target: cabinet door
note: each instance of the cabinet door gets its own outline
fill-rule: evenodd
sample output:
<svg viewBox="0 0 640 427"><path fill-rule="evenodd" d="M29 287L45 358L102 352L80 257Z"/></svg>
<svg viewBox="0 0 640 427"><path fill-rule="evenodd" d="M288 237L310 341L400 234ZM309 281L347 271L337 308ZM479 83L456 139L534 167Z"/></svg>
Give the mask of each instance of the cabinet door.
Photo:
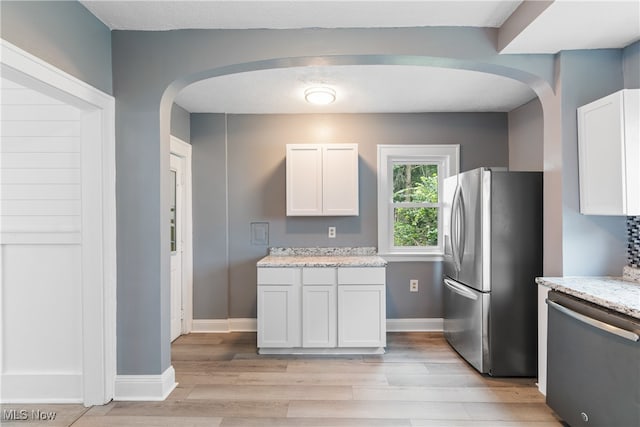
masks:
<svg viewBox="0 0 640 427"><path fill-rule="evenodd" d="M359 215L359 207L358 151L357 144L336 144L323 146L323 211L324 215Z"/></svg>
<svg viewBox="0 0 640 427"><path fill-rule="evenodd" d="M579 168L580 192L580 212L584 214L603 215L640 215L640 162L639 113L638 109L640 90L622 90L578 108Z"/></svg>
<svg viewBox="0 0 640 427"><path fill-rule="evenodd" d="M288 144L286 151L286 195L287 215L292 216L317 215L322 215L322 150L320 145L312 144Z"/></svg>
<svg viewBox="0 0 640 427"><path fill-rule="evenodd" d="M288 144L286 151L286 182L287 216L346 216L359 214L358 153L357 144Z"/></svg>
<svg viewBox="0 0 640 427"><path fill-rule="evenodd" d="M303 347L317 347L332 348L337 346L337 314L336 285L310 285L302 287L303 299L303 320L302 343Z"/></svg>
<svg viewBox="0 0 640 427"><path fill-rule="evenodd" d="M584 214L620 214L625 210L624 201L624 148L622 111L622 93L615 93L578 109L579 145L580 211Z"/></svg>
<svg viewBox="0 0 640 427"><path fill-rule="evenodd" d="M338 343L339 347L386 347L386 318L385 285L338 285Z"/></svg>
<svg viewBox="0 0 640 427"><path fill-rule="evenodd" d="M257 315L258 325L258 347L282 347L286 348L297 347L301 346L300 321L300 285L258 285L258 311Z"/></svg>
<svg viewBox="0 0 640 427"><path fill-rule="evenodd" d="M318 268L302 268L302 275L302 339L303 347L321 347L328 348L337 347L337 298L336 294L337 276L337 269L330 267L322 267Z"/></svg>

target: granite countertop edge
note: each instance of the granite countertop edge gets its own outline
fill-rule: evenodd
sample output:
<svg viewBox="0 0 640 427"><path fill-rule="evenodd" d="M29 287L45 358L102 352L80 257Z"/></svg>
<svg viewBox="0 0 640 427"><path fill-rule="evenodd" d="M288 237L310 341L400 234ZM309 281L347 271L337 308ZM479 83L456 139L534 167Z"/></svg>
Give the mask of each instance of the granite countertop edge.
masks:
<svg viewBox="0 0 640 427"><path fill-rule="evenodd" d="M624 280L620 277L537 277L536 283L595 304L632 317L636 319L640 319L640 284L635 282Z"/></svg>
<svg viewBox="0 0 640 427"><path fill-rule="evenodd" d="M387 265L387 261L378 256L373 255L361 256L311 256L313 255L283 256L270 255L263 258L257 262L257 267L267 268L288 267L383 267Z"/></svg>
<svg viewBox="0 0 640 427"><path fill-rule="evenodd" d="M387 265L387 261L376 254L376 247L323 247L301 248L293 248L271 247L268 255L257 262L257 267L275 268L280 267L383 267Z"/></svg>

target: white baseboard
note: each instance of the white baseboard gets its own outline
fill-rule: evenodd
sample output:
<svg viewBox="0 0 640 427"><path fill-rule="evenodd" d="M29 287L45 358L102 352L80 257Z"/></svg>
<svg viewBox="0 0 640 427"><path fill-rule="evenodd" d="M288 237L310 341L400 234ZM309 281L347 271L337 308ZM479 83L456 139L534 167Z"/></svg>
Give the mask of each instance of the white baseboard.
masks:
<svg viewBox="0 0 640 427"><path fill-rule="evenodd" d="M229 327L229 323L228 319L193 319L192 324L191 333L223 333L230 332Z"/></svg>
<svg viewBox="0 0 640 427"><path fill-rule="evenodd" d="M232 318L228 319L194 319L191 333L217 333L240 332L257 332L257 319L251 318ZM387 319L386 324L387 328L387 332L443 332L443 318L408 318L406 319Z"/></svg>
<svg viewBox="0 0 640 427"><path fill-rule="evenodd" d="M385 347L368 347L346 348L339 347L331 348L303 348L259 348L258 353L262 355L374 355L385 354Z"/></svg>
<svg viewBox="0 0 640 427"><path fill-rule="evenodd" d="M229 327L230 331L237 332L257 332L257 319L253 318L230 318L229 321Z"/></svg>
<svg viewBox="0 0 640 427"><path fill-rule="evenodd" d="M386 326L387 324L387 332L443 332L443 318L407 318L405 319L387 319Z"/></svg>
<svg viewBox="0 0 640 427"><path fill-rule="evenodd" d="M257 319L253 318L231 318L229 319L194 319L193 322L191 332L194 333L217 333L240 332L257 332Z"/></svg>
<svg viewBox="0 0 640 427"><path fill-rule="evenodd" d="M160 375L117 375L115 382L115 393L114 400L119 401L163 401L174 390L177 385L175 381L175 372L173 366L171 366Z"/></svg>
<svg viewBox="0 0 640 427"><path fill-rule="evenodd" d="M83 377L81 373L58 374L37 373L25 374L10 374L5 373L0 376L1 390L0 388L1 403L13 404L16 403L28 404L33 403L83 403Z"/></svg>

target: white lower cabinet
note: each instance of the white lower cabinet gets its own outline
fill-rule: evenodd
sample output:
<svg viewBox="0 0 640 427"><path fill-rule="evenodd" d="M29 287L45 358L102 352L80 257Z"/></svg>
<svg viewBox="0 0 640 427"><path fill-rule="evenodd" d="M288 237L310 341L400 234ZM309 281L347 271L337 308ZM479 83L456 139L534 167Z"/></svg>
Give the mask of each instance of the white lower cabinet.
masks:
<svg viewBox="0 0 640 427"><path fill-rule="evenodd" d="M337 324L336 301L336 286L326 285L320 286L304 286L302 294L303 295L302 308L303 315L302 324L303 329L302 334L302 343L303 347L321 347L332 348L337 346Z"/></svg>
<svg viewBox="0 0 640 427"><path fill-rule="evenodd" d="M258 345L261 353L267 353L271 349L290 349L292 353L325 349L339 351L351 349L366 348L381 352L386 343L385 267L338 268L332 267L307 268L288 267L284 268L258 268Z"/></svg>
<svg viewBox="0 0 640 427"><path fill-rule="evenodd" d="M300 303L300 290L301 286L299 269L281 268L269 268L267 269L258 269L258 289L257 308L258 333L257 335L258 347L279 348L286 348L299 347L301 343L301 335L300 326L301 322Z"/></svg>
<svg viewBox="0 0 640 427"><path fill-rule="evenodd" d="M349 268L338 270L338 316L339 320L338 343L339 347L386 347L386 305L385 268Z"/></svg>
<svg viewBox="0 0 640 427"><path fill-rule="evenodd" d="M308 348L333 348L337 346L337 312L336 308L337 302L336 297L337 275L336 268L324 267L320 268L302 268L302 346Z"/></svg>
<svg viewBox="0 0 640 427"><path fill-rule="evenodd" d="M548 324L548 314L546 302L550 288L543 285L538 285L538 298L537 302L538 312L538 388L541 394L545 396L547 395L547 346Z"/></svg>
<svg viewBox="0 0 640 427"><path fill-rule="evenodd" d="M386 346L385 316L383 312L385 303L385 291L384 286L376 285L346 285L338 287L339 325L338 334L339 338L338 345L342 347L382 347Z"/></svg>

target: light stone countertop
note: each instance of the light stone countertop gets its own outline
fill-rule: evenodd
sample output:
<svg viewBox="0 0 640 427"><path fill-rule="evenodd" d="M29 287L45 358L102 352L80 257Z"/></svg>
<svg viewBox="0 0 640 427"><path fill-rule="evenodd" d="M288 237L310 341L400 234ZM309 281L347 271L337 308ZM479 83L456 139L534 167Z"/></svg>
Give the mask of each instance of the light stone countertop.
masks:
<svg viewBox="0 0 640 427"><path fill-rule="evenodd" d="M376 254L376 249L371 247L358 247L356 248L344 247L338 248L270 248L270 254L257 262L257 267L265 267L269 268L284 267L385 267L388 262Z"/></svg>
<svg viewBox="0 0 640 427"><path fill-rule="evenodd" d="M546 286L552 289L590 302L630 316L640 320L640 284L614 277L537 277L536 282L540 285Z"/></svg>

